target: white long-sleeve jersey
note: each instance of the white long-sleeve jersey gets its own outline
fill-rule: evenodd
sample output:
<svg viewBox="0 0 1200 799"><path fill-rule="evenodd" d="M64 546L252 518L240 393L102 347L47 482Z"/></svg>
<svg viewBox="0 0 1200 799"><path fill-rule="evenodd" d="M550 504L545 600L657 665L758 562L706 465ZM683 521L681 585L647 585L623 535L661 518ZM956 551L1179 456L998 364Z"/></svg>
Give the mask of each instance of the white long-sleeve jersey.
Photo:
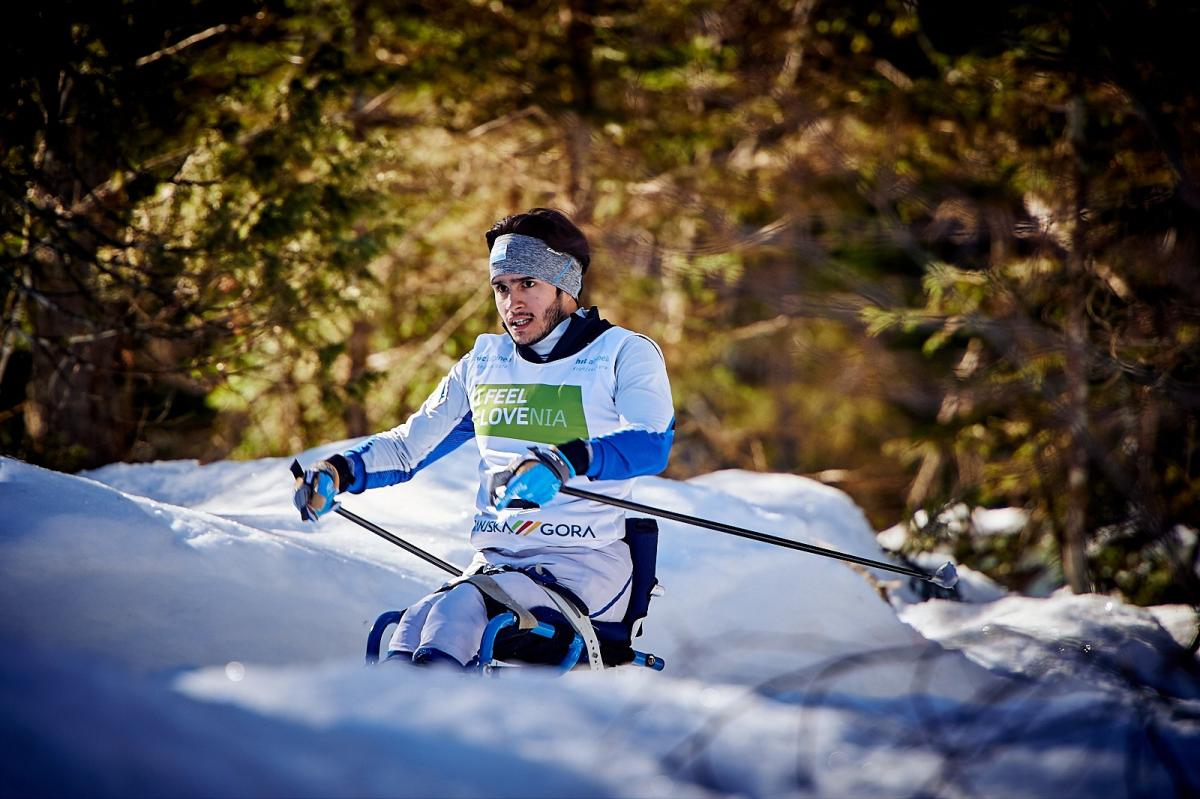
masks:
<svg viewBox="0 0 1200 799"><path fill-rule="evenodd" d="M513 554L550 547L597 549L623 537L624 513L615 507L559 495L540 508L495 510L488 495L488 476L535 443L563 444L575 440L586 441L591 454L586 472L570 482L621 499L630 496L633 476L660 472L665 466L673 436L674 420L669 383L661 350L647 338L618 327L610 327L576 353L544 364L523 359L509 335L482 334L416 413L401 426L372 437L345 454L355 477L350 492L406 481L423 468L473 438L480 451L480 482L470 540L477 549ZM539 354L548 353L566 329L569 319L539 344Z"/></svg>

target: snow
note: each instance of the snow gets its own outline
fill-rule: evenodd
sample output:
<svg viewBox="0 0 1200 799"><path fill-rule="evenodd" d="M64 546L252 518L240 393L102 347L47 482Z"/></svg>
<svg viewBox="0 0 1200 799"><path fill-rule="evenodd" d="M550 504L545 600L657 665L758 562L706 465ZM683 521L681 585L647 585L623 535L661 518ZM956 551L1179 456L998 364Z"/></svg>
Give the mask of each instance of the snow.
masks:
<svg viewBox="0 0 1200 799"><path fill-rule="evenodd" d="M638 647L666 658L666 672L629 668L551 678L537 669L510 670L496 680L388 665L366 669L361 660L366 632L379 611L406 606L442 582L442 572L339 517L305 525L291 507L288 459L213 463L118 464L71 476L0 457L0 646L0 795L189 796L749 796L1107 796L1194 795L1200 788L1200 663L1180 643L1190 643L1197 619L1189 607L1136 608L1106 596L1017 597L962 567L962 595L973 601L921 600L904 577L663 521L658 573L667 593L656 600ZM640 479L635 500L887 562L861 510L842 492L799 476L724 471L684 481ZM344 499L348 508L452 562L465 563L475 477L473 453L464 447L407 484ZM974 523L1001 535L1020 517L995 513ZM341 442L301 455L305 463L342 448Z"/></svg>
<svg viewBox="0 0 1200 799"><path fill-rule="evenodd" d="M977 538L996 536L1009 536L1021 533L1028 521L1028 512L1018 508L971 508L962 502L941 511L936 518L936 523L955 533L969 532ZM879 544L892 551L898 551L909 538L911 528L922 530L930 524L928 511L920 509L914 512L911 522L898 524L879 533L877 539Z"/></svg>

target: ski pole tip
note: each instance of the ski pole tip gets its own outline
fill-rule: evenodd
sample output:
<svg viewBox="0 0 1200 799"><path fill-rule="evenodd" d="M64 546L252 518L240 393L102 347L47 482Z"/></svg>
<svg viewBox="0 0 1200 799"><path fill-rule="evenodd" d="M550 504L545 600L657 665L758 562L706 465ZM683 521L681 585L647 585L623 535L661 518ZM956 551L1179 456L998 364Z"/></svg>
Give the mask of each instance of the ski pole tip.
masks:
<svg viewBox="0 0 1200 799"><path fill-rule="evenodd" d="M936 570L929 580L940 587L948 589L954 588L958 581L958 576L956 568L953 563L949 561Z"/></svg>

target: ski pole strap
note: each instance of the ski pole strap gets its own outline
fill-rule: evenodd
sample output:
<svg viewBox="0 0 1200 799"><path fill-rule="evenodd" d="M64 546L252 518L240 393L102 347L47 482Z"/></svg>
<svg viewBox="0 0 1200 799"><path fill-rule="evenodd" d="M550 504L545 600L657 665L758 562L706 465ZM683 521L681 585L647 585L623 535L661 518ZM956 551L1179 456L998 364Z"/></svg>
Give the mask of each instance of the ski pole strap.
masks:
<svg viewBox="0 0 1200 799"><path fill-rule="evenodd" d="M447 591L454 587L465 583L473 586L482 594L498 603L513 613L517 617L518 629L522 631L528 631L538 626L539 622L530 611L522 606L497 583L491 576L484 574L473 574L450 582L441 587L438 592Z"/></svg>

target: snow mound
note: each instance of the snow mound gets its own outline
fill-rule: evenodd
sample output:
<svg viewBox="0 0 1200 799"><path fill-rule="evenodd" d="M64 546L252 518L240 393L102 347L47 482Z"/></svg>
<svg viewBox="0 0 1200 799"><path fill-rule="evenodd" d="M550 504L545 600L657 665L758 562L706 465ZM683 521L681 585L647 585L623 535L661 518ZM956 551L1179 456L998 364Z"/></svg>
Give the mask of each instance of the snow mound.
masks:
<svg viewBox="0 0 1200 799"><path fill-rule="evenodd" d="M1096 795L1129 784L1145 795L1186 793L1200 784L1196 662L1157 621L1186 625L1179 609L1140 610L1102 597L1000 598L979 605L939 601L913 604L846 564L663 521L658 574L668 593L656 601L639 647L666 658L667 672L625 669L553 680L533 668L492 680L360 663L365 632L379 611L405 606L442 583L442 573L339 517L306 526L292 509L288 459L214 463L118 464L73 477L0 457L0 639L8 656L0 663L0 791L3 795L406 796L808 796L898 794ZM641 479L636 500L886 561L860 510L841 492L799 477L730 471L684 481ZM347 507L452 562L467 563L475 458L464 448L404 485L346 498ZM343 446L337 444L301 456L308 462Z"/></svg>
<svg viewBox="0 0 1200 799"><path fill-rule="evenodd" d="M966 653L969 658L989 669L1038 678L1067 678L1094 688L1101 684L1113 691L1147 689L1178 699L1200 700L1200 661L1179 646L1154 613L1101 595L1074 595L1063 589L1047 599L1009 596L987 604L967 604L934 600L905 608L900 615L930 639Z"/></svg>

